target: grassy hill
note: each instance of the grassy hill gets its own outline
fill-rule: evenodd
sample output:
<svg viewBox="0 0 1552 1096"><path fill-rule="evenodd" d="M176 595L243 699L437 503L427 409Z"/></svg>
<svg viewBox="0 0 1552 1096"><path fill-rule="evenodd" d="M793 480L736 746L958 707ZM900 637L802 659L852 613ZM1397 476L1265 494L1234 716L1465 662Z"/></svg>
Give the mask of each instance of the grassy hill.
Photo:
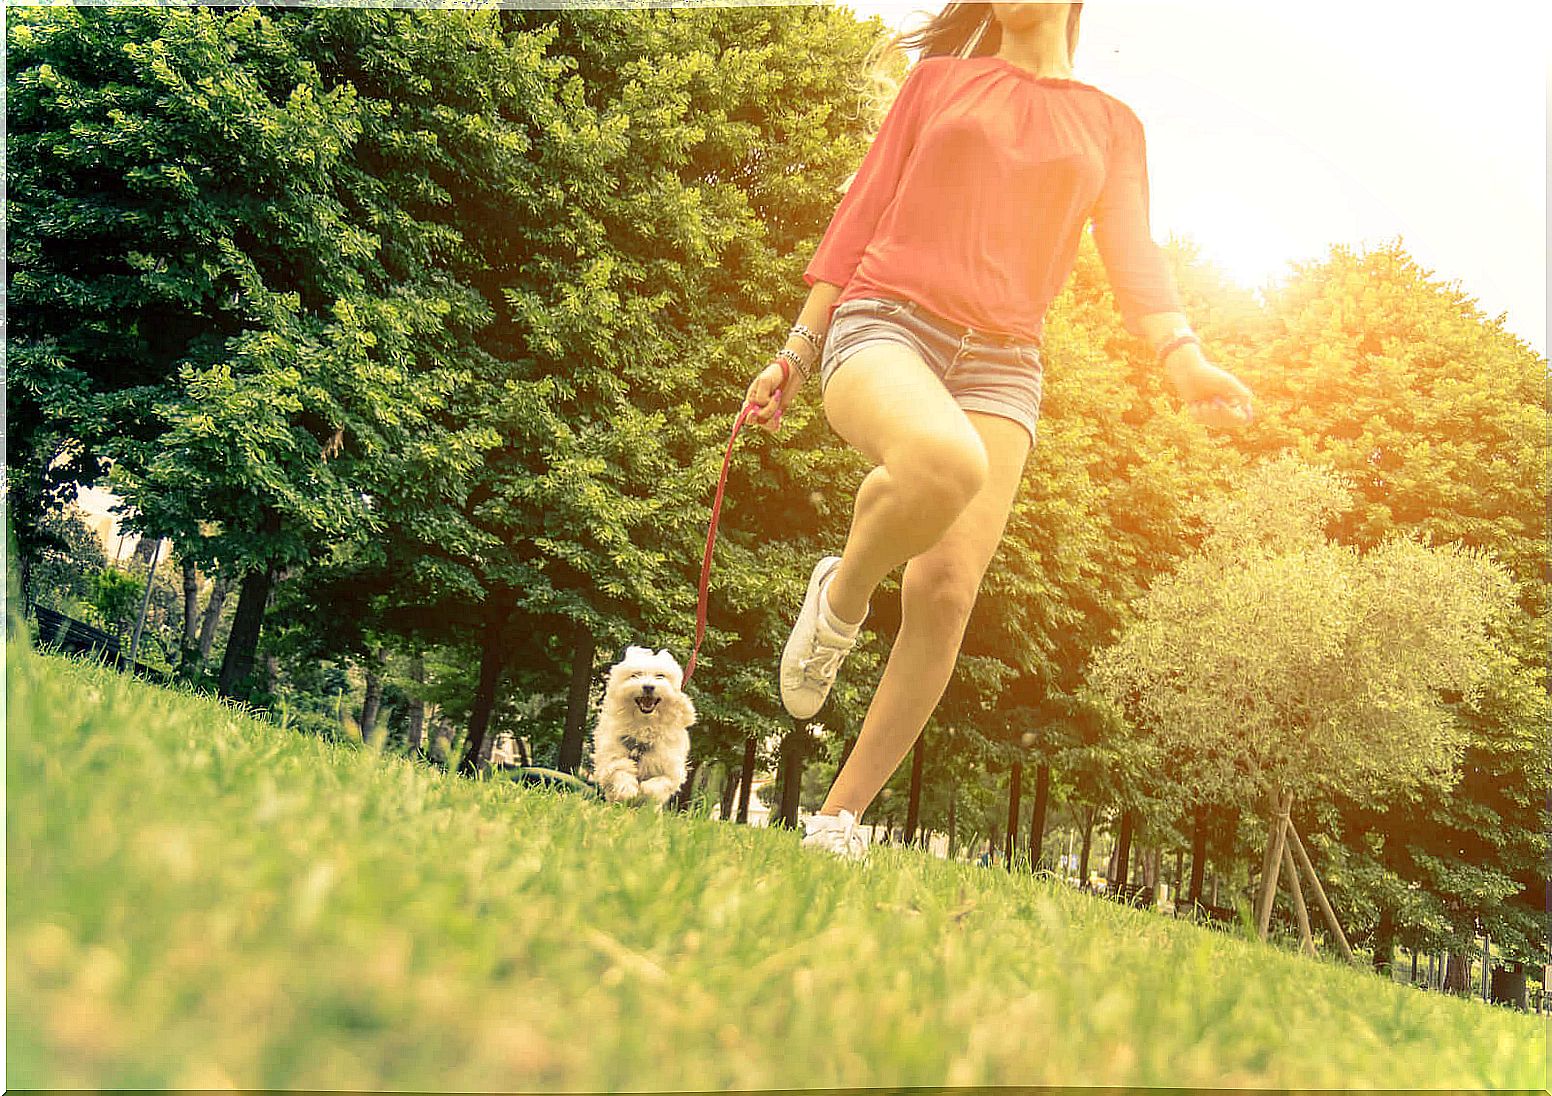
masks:
<svg viewBox="0 0 1552 1096"><path fill-rule="evenodd" d="M458 780L373 751L336 748L197 698L10 646L7 670L7 1079L9 1087L658 1090L983 1085L1539 1089L1546 1086L1546 1026L1537 1018L1434 994L1080 895L1051 883L884 849L863 869L802 852L791 834L610 807L566 795Z"/></svg>

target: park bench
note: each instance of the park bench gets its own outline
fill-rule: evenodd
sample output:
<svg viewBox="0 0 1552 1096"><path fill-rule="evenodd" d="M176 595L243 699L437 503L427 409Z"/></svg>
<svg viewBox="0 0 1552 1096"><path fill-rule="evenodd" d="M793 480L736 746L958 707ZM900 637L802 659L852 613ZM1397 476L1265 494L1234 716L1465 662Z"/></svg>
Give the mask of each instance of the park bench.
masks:
<svg viewBox="0 0 1552 1096"><path fill-rule="evenodd" d="M69 617L45 606L34 604L30 607L38 626L37 641L72 654L103 654L112 662L120 658L120 643L117 637L83 622Z"/></svg>
<svg viewBox="0 0 1552 1096"><path fill-rule="evenodd" d="M1176 906L1176 916L1188 918L1214 928L1231 929L1240 922L1238 912L1233 908L1216 906L1199 901L1195 903L1181 902Z"/></svg>
<svg viewBox="0 0 1552 1096"><path fill-rule="evenodd" d="M1149 909L1153 907L1155 899L1155 889L1147 884L1125 884L1106 890L1105 895L1113 901L1136 908Z"/></svg>
<svg viewBox="0 0 1552 1096"><path fill-rule="evenodd" d="M45 606L34 603L28 608L37 626L36 643L70 654L93 656L120 670L131 668L117 637L82 621L67 616ZM167 675L137 661L132 668L136 674L159 681L165 681Z"/></svg>

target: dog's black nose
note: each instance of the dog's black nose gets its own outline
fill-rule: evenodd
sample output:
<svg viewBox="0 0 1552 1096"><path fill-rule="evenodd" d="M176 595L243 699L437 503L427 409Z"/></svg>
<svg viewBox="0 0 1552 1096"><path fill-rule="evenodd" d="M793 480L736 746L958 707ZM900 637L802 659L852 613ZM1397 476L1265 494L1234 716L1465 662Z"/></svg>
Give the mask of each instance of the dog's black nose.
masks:
<svg viewBox="0 0 1552 1096"><path fill-rule="evenodd" d="M642 695L652 696L655 690L655 686L651 684L642 684Z"/></svg>

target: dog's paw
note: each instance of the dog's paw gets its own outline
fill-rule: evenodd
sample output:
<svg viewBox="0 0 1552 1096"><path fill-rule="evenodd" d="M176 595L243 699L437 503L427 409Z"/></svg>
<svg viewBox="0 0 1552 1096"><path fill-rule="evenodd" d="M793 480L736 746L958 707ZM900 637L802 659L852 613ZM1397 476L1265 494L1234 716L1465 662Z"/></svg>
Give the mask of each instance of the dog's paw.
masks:
<svg viewBox="0 0 1552 1096"><path fill-rule="evenodd" d="M616 802L628 802L637 799L641 794L641 786L635 778L624 775L614 777L605 787L605 799Z"/></svg>
<svg viewBox="0 0 1552 1096"><path fill-rule="evenodd" d="M661 810L679 789L680 784L671 777L655 777L642 782L640 789L642 799L648 802Z"/></svg>

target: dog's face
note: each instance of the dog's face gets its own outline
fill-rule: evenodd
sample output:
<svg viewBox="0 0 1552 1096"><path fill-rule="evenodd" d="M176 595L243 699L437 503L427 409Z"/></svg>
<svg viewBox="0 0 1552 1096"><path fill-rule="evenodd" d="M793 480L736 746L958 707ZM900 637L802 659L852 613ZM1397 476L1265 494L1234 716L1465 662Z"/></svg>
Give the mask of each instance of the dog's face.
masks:
<svg viewBox="0 0 1552 1096"><path fill-rule="evenodd" d="M625 657L610 670L604 705L637 726L670 726L687 727L694 719L693 708L682 691L683 671L667 649L653 653L649 648L629 647Z"/></svg>

